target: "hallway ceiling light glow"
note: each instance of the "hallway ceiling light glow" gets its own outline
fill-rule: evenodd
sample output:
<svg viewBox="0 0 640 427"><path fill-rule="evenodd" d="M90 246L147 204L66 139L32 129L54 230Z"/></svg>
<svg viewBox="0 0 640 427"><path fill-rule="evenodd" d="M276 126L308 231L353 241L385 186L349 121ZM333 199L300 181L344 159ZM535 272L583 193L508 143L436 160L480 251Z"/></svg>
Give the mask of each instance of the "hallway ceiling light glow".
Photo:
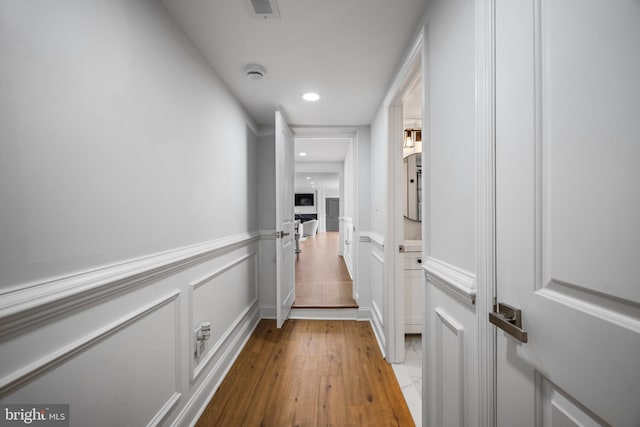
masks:
<svg viewBox="0 0 640 427"><path fill-rule="evenodd" d="M306 179L309 180L312 178L308 176L307 175Z"/></svg>
<svg viewBox="0 0 640 427"><path fill-rule="evenodd" d="M305 152L301 152L300 151L299 156L303 157L307 155L307 153Z"/></svg>
<svg viewBox="0 0 640 427"><path fill-rule="evenodd" d="M310 92L303 94L302 97L305 101L314 102L319 100L320 99L320 95L316 93Z"/></svg>

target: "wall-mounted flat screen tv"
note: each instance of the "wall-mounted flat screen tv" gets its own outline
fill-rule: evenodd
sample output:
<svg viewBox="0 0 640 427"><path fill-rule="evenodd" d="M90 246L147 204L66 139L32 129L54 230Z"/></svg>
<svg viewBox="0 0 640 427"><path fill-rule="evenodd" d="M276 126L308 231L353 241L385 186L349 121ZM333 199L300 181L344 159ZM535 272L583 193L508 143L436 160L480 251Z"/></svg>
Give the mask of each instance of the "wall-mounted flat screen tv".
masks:
<svg viewBox="0 0 640 427"><path fill-rule="evenodd" d="M295 196L295 206L314 206L314 194L312 193L296 193Z"/></svg>

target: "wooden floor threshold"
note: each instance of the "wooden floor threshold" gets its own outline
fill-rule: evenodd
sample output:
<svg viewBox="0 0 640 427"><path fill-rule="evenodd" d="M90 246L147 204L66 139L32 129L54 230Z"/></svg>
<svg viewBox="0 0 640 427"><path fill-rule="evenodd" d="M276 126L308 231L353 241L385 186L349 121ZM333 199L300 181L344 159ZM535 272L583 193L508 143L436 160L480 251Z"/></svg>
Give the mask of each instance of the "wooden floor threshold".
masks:
<svg viewBox="0 0 640 427"><path fill-rule="evenodd" d="M308 307L293 307L288 318L295 319L305 319L328 320L358 320L358 307L350 308L334 308L320 307L316 308Z"/></svg>
<svg viewBox="0 0 640 427"><path fill-rule="evenodd" d="M322 304L296 304L294 301L292 308L300 308L323 309L342 309L359 308L358 304L353 303L347 304L326 304L328 305Z"/></svg>

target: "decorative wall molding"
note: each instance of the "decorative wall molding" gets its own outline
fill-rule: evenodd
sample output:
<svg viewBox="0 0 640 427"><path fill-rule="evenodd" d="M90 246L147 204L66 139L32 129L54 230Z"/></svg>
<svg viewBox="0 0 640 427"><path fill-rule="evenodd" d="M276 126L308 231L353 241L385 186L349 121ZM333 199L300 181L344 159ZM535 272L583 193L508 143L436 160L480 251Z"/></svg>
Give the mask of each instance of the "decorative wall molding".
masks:
<svg viewBox="0 0 640 427"><path fill-rule="evenodd" d="M171 424L171 426L178 427L189 425L195 425L198 419L203 412L247 342L260 321L260 313L257 304L253 304L250 311L246 315L242 315L237 318L244 319L238 323L234 323L234 332L226 337L228 342L216 363L204 378L176 418Z"/></svg>
<svg viewBox="0 0 640 427"><path fill-rule="evenodd" d="M228 343L230 339L237 335L241 325L244 325L259 314L257 299L251 302L239 315L210 350L206 353L202 359L202 361L194 366L191 372L191 382L195 381L214 358L220 354L223 348L228 347ZM195 344L191 339L190 344L190 348L194 348ZM193 361L193 358L192 352L190 355Z"/></svg>
<svg viewBox="0 0 640 427"><path fill-rule="evenodd" d="M84 272L15 289L0 295L0 336L88 304L100 299L126 290L170 273L185 269L189 266L233 250L258 240L259 236L258 232L247 232L191 246L134 259Z"/></svg>
<svg viewBox="0 0 640 427"><path fill-rule="evenodd" d="M435 367L436 375L436 388L435 392L436 402L435 418L436 420L435 425L456 425L451 422L456 420L459 427L464 427L464 407L464 357L463 336L464 328L456 322L440 308L436 308L435 311L437 321L436 328L435 348L436 354L436 363ZM444 411L445 402L443 400L445 383L447 387L456 387L455 394L457 398L457 402L446 401L450 408L451 404L455 404L457 408L457 412L455 419L451 419L453 415L451 411ZM456 337L456 344L455 348L446 348L443 335L448 331ZM444 378L445 372L451 375L455 374L455 378ZM445 368L445 363L449 365L449 369ZM451 397L451 392L446 394ZM445 354L448 350L449 354Z"/></svg>
<svg viewBox="0 0 640 427"><path fill-rule="evenodd" d="M426 257L424 261L424 269L427 281L442 288L455 296L460 298L468 303L475 304L476 292L476 275L451 265L443 261L430 257Z"/></svg>
<svg viewBox="0 0 640 427"><path fill-rule="evenodd" d="M383 325L384 324L382 312L375 301L372 301L372 312L374 315L374 320L381 325Z"/></svg>
<svg viewBox="0 0 640 427"><path fill-rule="evenodd" d="M189 285L191 290L195 290L196 289L205 283L211 280L244 261L252 257L257 255L257 251L252 251L251 253L245 254L231 262L230 262L210 273L209 273L194 281Z"/></svg>
<svg viewBox="0 0 640 427"><path fill-rule="evenodd" d="M343 257L347 271L351 280L353 281L355 277L354 272L352 253L352 250L348 250L343 256Z"/></svg>
<svg viewBox="0 0 640 427"><path fill-rule="evenodd" d="M93 332L61 348L26 366L0 379L0 396L4 395L22 385L26 382L58 366L71 358L77 354L99 343L119 331L173 301L179 296L180 292L178 289L168 294L113 322L108 325ZM179 375L178 371L175 375Z"/></svg>
<svg viewBox="0 0 640 427"><path fill-rule="evenodd" d="M368 242L372 244L380 249L384 249L384 236L374 232L365 231L360 233L359 240L361 242Z"/></svg>
<svg viewBox="0 0 640 427"><path fill-rule="evenodd" d="M175 392L168 400L154 417L147 425L147 427L154 427L160 425L164 420L167 416L173 409L181 398L182 394Z"/></svg>
<svg viewBox="0 0 640 427"><path fill-rule="evenodd" d="M219 352L236 328L250 312L257 310L258 301L256 297L249 303L215 344L202 358L200 363L195 364L195 361L191 357L192 366L190 379L192 382L196 380L203 370ZM188 292L189 320L189 330L195 327L193 319L193 302L195 290L234 267L251 258L255 259L253 269L257 270L257 252L253 251L245 254L210 273L209 273L189 284ZM190 340L191 349L196 346L191 335ZM258 277L256 273L256 282Z"/></svg>
<svg viewBox="0 0 640 427"><path fill-rule="evenodd" d="M378 288L381 295L384 295L383 287L384 257L374 251L369 251L371 258L371 263L369 266L369 272L371 291L371 296L370 321L379 344L380 345L382 354L386 357L386 336L384 332L384 318L383 313L379 306L375 295Z"/></svg>

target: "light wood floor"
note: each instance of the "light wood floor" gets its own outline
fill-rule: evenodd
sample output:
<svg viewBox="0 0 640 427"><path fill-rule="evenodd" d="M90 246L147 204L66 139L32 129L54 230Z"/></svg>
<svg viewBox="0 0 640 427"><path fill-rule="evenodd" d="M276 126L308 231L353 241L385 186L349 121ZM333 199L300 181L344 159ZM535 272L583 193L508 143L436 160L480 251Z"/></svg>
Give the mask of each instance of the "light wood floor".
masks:
<svg viewBox="0 0 640 427"><path fill-rule="evenodd" d="M352 295L352 288L353 284L350 278L343 258L338 255L339 239L339 232L318 233L315 237L310 237L300 243L301 252L296 263L296 287L295 291L296 297L293 307L302 308L352 308L358 306Z"/></svg>
<svg viewBox="0 0 640 427"><path fill-rule="evenodd" d="M243 426L415 426L391 367L383 359L368 322L346 321L288 320L282 329L277 329L274 320L262 320L254 332L199 420L196 426Z"/></svg>

